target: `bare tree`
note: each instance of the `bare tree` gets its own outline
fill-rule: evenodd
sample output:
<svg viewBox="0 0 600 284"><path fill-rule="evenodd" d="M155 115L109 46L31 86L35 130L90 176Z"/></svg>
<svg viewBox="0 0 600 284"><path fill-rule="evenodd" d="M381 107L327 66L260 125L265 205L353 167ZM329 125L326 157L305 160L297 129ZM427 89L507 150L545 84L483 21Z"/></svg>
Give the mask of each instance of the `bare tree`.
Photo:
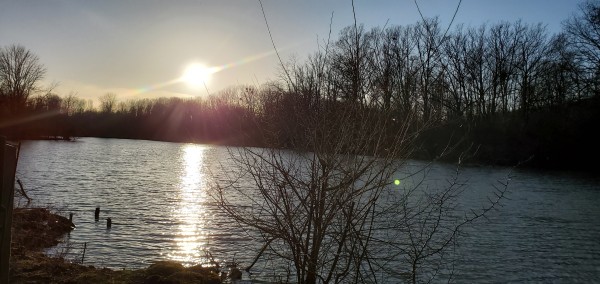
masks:
<svg viewBox="0 0 600 284"><path fill-rule="evenodd" d="M84 112L86 102L85 100L78 97L76 92L71 92L71 93L62 99L62 112L68 116L71 116L75 114L80 114Z"/></svg>
<svg viewBox="0 0 600 284"><path fill-rule="evenodd" d="M363 25L355 26L344 27L340 33L339 38L335 44L335 48L332 53L331 65L333 74L331 74L337 86L337 90L340 94L343 100L352 102L367 103L369 99L368 95L373 90L369 84L372 73L372 64L367 64L370 59L373 58L373 40L374 32L366 32Z"/></svg>
<svg viewBox="0 0 600 284"><path fill-rule="evenodd" d="M415 49L419 64L419 69L417 85L423 120L428 121L431 119L437 119L441 115L438 108L441 104L440 93L436 88L439 84L442 78L440 43L443 41L441 29L437 18L425 19L417 24L414 29Z"/></svg>
<svg viewBox="0 0 600 284"><path fill-rule="evenodd" d="M91 112L95 111L94 102L92 99L86 99L88 100L84 100L84 104L83 109L84 112Z"/></svg>
<svg viewBox="0 0 600 284"><path fill-rule="evenodd" d="M569 46L566 34L562 33L555 36L550 40L548 52L544 60L539 83L538 81L540 92L544 99L538 103L542 106L546 106L553 107L562 105L567 102L576 100L581 98L583 81L582 78L584 73L581 68L577 63L575 50Z"/></svg>
<svg viewBox="0 0 600 284"><path fill-rule="evenodd" d="M266 254L273 255L283 262L291 264L296 283L354 283L379 282L391 276L397 277L398 266L406 268L409 282L415 283L421 279L418 275L425 274L431 279L441 267L459 235L461 228L479 218L495 207L503 197L503 190L480 211L474 211L467 215L458 215L454 210L461 192L460 182L455 181L446 186L434 189L416 186L400 194L390 194L390 186L412 148L412 143L422 130L411 127L412 121L394 122L388 112L363 107L359 104L346 102L323 103L318 110L300 115L288 113L303 132L299 135L285 136L288 150L269 148L237 148L231 155L237 167L229 169L233 182L215 182L212 195L221 209L243 226L250 228L262 236L264 244L256 259ZM278 125L264 130L271 145L281 145ZM247 177L254 182L250 185L239 176Z"/></svg>
<svg viewBox="0 0 600 284"><path fill-rule="evenodd" d="M462 117L466 110L465 109L469 104L467 101L469 97L468 96L467 72L466 68L467 64L465 53L467 53L468 43L468 39L466 35L462 30L462 26L460 26L454 34L450 36L443 46L444 48L444 68L447 73L449 88L449 94L444 103L448 110L450 117L454 118L458 118Z"/></svg>
<svg viewBox="0 0 600 284"><path fill-rule="evenodd" d="M545 29L541 24L533 25L521 25L519 21L516 26L522 31L521 36L517 44L517 56L516 67L518 78L518 82L520 90L519 97L520 109L526 117L535 103L537 98L536 83L540 76L543 59L546 55L548 46L547 42Z"/></svg>
<svg viewBox="0 0 600 284"><path fill-rule="evenodd" d="M46 71L36 55L31 52L21 45L11 45L0 49L0 107L6 110L2 112L14 115L23 110L30 95L37 89L37 85L44 76Z"/></svg>
<svg viewBox="0 0 600 284"><path fill-rule="evenodd" d="M106 113L111 113L116 111L117 106L117 102L116 95L113 93L106 93L106 94L102 96L99 98L100 104L100 108L101 112Z"/></svg>
<svg viewBox="0 0 600 284"><path fill-rule="evenodd" d="M256 188L250 189L239 184L228 185L216 184L214 196L223 210L240 223L258 230L265 237L265 248L279 257L292 263L295 269L294 274L298 283L324 283L359 282L372 277L362 266L370 261L370 245L379 198L399 164L394 158L406 155L411 137L406 127L397 128L394 136L389 134L391 120L377 112L356 108L356 104L343 104L333 107L329 107L305 117L301 122L305 133L293 142L293 148L301 152L292 152L275 149L258 149L244 148L234 155L239 168L234 170L253 178ZM242 196L249 202L242 207L236 206L230 200L235 196ZM393 142L394 147L386 148L387 142Z"/></svg>
<svg viewBox="0 0 600 284"><path fill-rule="evenodd" d="M417 85L419 69L419 64L414 55L416 45L413 38L414 28L412 25L407 27L398 27L392 28L392 36L395 40L393 48L394 54L394 75L397 86L393 98L393 104L396 111L401 119L411 117L416 110Z"/></svg>
<svg viewBox="0 0 600 284"><path fill-rule="evenodd" d="M590 77L590 82L596 95L600 92L600 87L598 83L598 79L600 72L600 4L596 1L587 1L581 4L580 9L581 14L570 19L564 23L565 32L569 36L571 45L577 49L580 66L585 68Z"/></svg>

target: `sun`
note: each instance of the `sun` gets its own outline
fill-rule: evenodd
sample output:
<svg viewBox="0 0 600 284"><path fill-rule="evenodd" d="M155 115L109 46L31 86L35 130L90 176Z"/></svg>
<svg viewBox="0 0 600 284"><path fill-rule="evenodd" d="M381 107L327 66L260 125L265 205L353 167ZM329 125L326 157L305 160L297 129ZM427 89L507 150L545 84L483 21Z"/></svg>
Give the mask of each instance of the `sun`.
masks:
<svg viewBox="0 0 600 284"><path fill-rule="evenodd" d="M184 71L183 76L182 74L181 81L182 81L193 87L201 87L207 84L210 80L214 72L213 70L214 68L207 67L206 65L198 63L193 63L188 66Z"/></svg>

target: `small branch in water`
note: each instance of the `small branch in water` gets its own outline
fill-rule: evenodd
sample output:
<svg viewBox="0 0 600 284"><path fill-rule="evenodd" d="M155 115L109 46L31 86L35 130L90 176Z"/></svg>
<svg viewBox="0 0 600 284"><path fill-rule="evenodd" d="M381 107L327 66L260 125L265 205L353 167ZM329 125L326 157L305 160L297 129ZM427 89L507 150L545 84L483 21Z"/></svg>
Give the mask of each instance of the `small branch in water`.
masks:
<svg viewBox="0 0 600 284"><path fill-rule="evenodd" d="M21 179L17 179L17 182L20 188L20 192L22 195L23 196L28 200L28 205L32 200L26 193L24 189L23 183L19 180Z"/></svg>

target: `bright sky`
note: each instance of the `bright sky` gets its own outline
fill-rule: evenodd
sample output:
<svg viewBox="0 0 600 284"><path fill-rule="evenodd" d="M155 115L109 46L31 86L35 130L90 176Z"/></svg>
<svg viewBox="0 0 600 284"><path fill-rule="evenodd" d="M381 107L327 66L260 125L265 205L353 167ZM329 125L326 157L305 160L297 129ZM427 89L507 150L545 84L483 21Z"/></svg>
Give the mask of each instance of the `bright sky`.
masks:
<svg viewBox="0 0 600 284"><path fill-rule="evenodd" d="M278 63L265 24L258 0L223 1L179 0L175 1L157 0L100 1L96 0L0 0L0 45L21 44L39 56L41 63L47 68L46 83L56 82L60 86L54 91L61 95L76 91L80 97L94 98L112 91L122 100L139 97L180 96L202 96L207 93L204 85L175 82L193 62L218 69L205 83L211 94L234 84L260 84L277 77ZM351 0L262 0L275 42L284 60L292 58L302 59L317 50L317 40L325 40L328 34L330 18L333 11L332 38L336 38L340 29L353 23ZM562 22L577 11L579 0L463 0L454 24L462 23L477 26L483 23L494 23L504 20L512 22L521 19L526 23L544 23L551 33L560 32ZM415 24L420 18L415 3L411 0L356 0L355 4L357 20L368 28L378 26ZM442 24L447 27L459 0L417 0L425 17L439 16Z"/></svg>

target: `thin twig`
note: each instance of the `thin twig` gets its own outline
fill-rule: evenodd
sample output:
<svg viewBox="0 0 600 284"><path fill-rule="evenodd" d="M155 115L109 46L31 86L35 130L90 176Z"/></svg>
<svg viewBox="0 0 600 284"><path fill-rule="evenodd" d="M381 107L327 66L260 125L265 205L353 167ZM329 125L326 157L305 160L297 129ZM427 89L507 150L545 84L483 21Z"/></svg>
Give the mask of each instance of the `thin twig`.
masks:
<svg viewBox="0 0 600 284"><path fill-rule="evenodd" d="M260 5L263 16L268 32L272 45L280 63L280 64L288 79L293 88L295 89L293 82L290 75L287 70L280 55L273 38L270 28L263 5L261 0L258 0Z"/></svg>

